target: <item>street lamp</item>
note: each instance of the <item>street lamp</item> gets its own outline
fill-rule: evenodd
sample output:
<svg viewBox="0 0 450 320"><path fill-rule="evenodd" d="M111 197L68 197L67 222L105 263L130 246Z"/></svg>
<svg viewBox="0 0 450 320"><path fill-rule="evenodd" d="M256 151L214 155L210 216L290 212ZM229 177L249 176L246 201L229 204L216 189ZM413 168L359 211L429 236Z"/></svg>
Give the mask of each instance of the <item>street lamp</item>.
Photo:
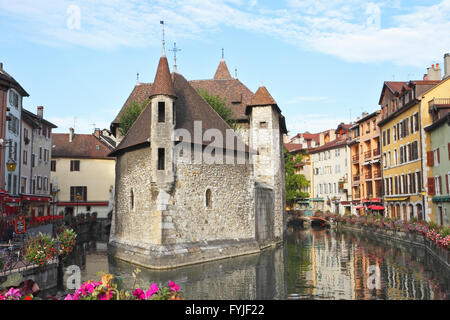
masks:
<svg viewBox="0 0 450 320"><path fill-rule="evenodd" d="M11 159L10 158L6 164L8 172L12 172L16 170L16 167L17 165L15 161Z"/></svg>

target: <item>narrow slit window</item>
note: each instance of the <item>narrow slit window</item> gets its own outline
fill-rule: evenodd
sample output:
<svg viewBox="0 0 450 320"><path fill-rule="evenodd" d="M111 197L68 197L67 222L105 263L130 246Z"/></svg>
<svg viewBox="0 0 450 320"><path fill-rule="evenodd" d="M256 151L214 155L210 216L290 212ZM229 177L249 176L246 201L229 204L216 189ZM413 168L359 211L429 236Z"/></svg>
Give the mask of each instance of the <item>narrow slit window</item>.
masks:
<svg viewBox="0 0 450 320"><path fill-rule="evenodd" d="M163 148L158 148L158 170L164 170L165 166L165 149Z"/></svg>
<svg viewBox="0 0 450 320"><path fill-rule="evenodd" d="M211 189L207 189L206 191L205 198L205 202L206 208L210 209L212 204L211 199Z"/></svg>
<svg viewBox="0 0 450 320"><path fill-rule="evenodd" d="M134 209L134 195L133 188L131 188L130 193L130 205L131 209Z"/></svg>
<svg viewBox="0 0 450 320"><path fill-rule="evenodd" d="M164 123L165 121L165 102L158 102L158 122L160 123Z"/></svg>

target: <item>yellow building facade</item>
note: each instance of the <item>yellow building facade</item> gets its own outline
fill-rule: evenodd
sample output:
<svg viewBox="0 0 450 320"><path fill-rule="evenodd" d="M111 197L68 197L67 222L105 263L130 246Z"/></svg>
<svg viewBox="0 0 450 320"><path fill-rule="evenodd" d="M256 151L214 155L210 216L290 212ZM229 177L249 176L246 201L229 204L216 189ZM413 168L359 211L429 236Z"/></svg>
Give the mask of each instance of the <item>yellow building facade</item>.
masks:
<svg viewBox="0 0 450 320"><path fill-rule="evenodd" d="M443 80L437 85L431 88L422 94L420 104L420 108L422 123L421 129L422 141L422 152L424 156L423 159L422 167L424 179L424 188L426 192L425 199L427 217L430 221L437 222L437 215L432 200L434 192L430 193L430 183L432 184L431 188L435 187L433 191L436 191L433 173L433 167L440 165L440 157L444 157L448 156L443 152L439 155L437 150L432 149L431 133L424 130L424 128L433 123L431 109L440 104L440 101L450 99L450 77ZM432 161L427 160L432 156Z"/></svg>
<svg viewBox="0 0 450 320"><path fill-rule="evenodd" d="M422 183L421 158L419 150L420 137L419 120L419 104L412 101L410 106L393 116L391 120L385 122L380 126L381 138L382 168L383 175L382 179L384 186L384 200L387 216L400 218L403 220L409 220L414 217L421 221L424 217L423 212Z"/></svg>
<svg viewBox="0 0 450 320"><path fill-rule="evenodd" d="M430 101L426 99L428 95L442 81L438 79L403 82L385 82L380 99L382 114L382 119L379 123L381 142L382 168L382 176L384 195L385 211L388 216L408 220L413 219L432 221L431 209L428 205L425 185L427 180L423 170L426 154L426 140L423 127L431 123L431 118L425 105Z"/></svg>

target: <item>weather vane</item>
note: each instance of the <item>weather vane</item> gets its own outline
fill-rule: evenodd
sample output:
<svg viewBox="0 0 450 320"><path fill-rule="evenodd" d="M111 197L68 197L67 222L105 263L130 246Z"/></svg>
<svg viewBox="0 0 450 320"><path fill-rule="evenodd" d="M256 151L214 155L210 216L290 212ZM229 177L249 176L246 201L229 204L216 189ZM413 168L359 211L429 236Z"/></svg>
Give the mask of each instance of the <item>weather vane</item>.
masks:
<svg viewBox="0 0 450 320"><path fill-rule="evenodd" d="M165 42L164 27L164 21L162 20L161 19L160 23L162 26L162 56L165 56Z"/></svg>

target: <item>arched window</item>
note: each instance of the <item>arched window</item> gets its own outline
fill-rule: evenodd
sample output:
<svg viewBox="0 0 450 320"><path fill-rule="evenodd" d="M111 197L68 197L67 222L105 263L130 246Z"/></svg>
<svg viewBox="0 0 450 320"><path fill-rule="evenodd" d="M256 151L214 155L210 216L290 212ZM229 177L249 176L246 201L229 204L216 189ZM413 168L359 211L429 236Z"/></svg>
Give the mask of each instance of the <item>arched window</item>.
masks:
<svg viewBox="0 0 450 320"><path fill-rule="evenodd" d="M131 188L130 193L130 209L133 210L134 208L134 193L133 188Z"/></svg>
<svg viewBox="0 0 450 320"><path fill-rule="evenodd" d="M211 191L212 190L208 188L206 191L205 196L205 204L206 208L210 209L212 206Z"/></svg>

